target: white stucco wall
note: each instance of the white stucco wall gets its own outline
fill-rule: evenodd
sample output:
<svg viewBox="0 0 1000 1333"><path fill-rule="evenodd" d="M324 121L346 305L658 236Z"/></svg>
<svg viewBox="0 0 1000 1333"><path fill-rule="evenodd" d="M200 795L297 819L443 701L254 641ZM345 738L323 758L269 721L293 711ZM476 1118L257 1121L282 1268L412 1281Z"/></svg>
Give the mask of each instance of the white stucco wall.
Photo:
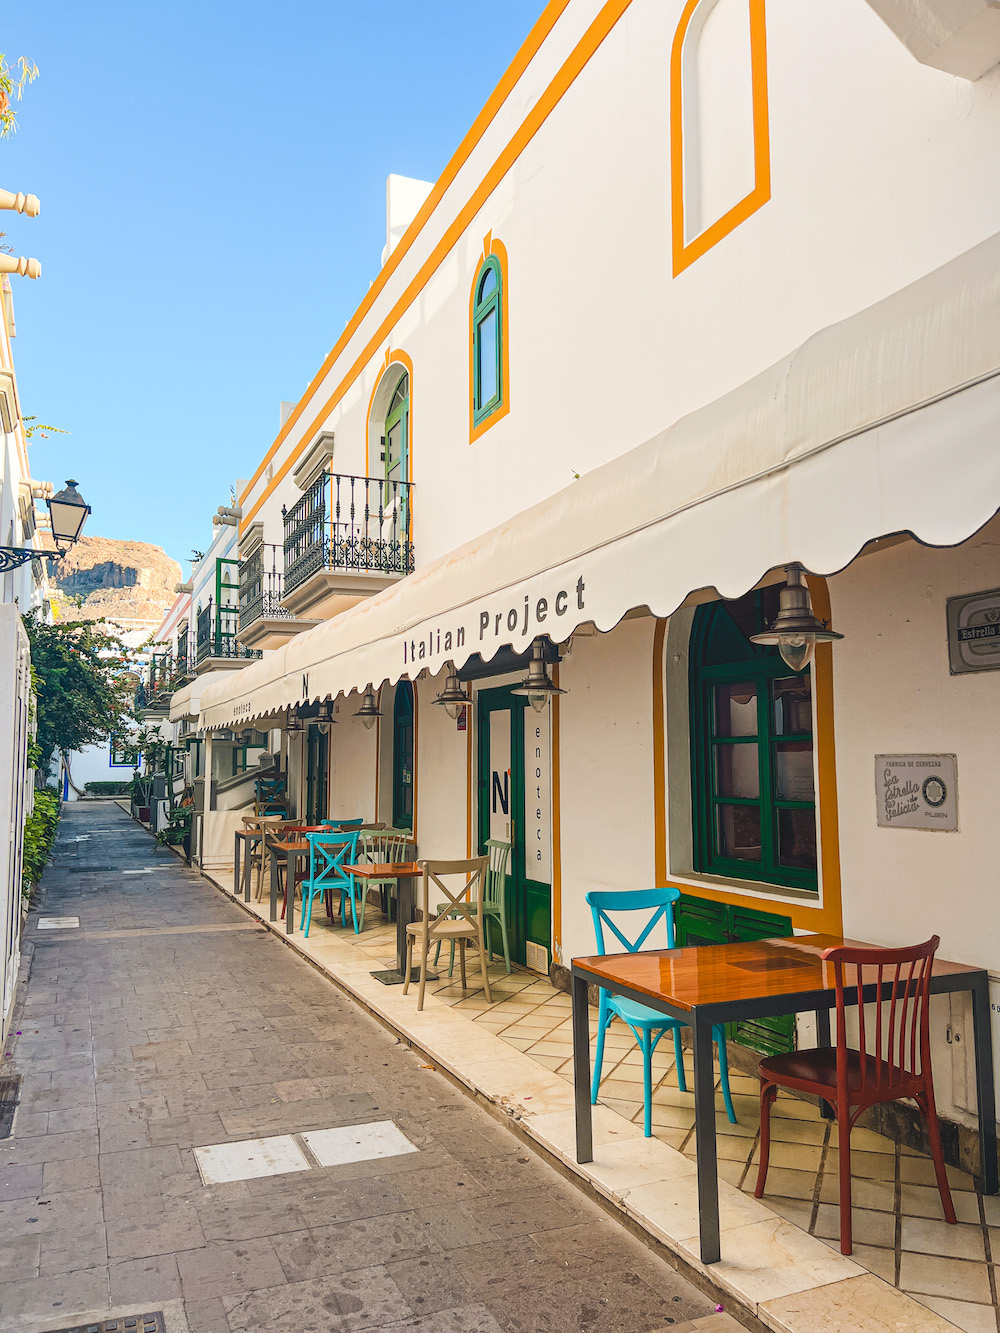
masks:
<svg viewBox="0 0 1000 1333"><path fill-rule="evenodd" d="M374 821L375 814L376 730L366 730L362 722L354 716L361 704L360 696L353 694L340 700L336 707L337 725L332 730L330 750L330 817L347 819L361 817L367 822Z"/></svg>
<svg viewBox="0 0 1000 1333"><path fill-rule="evenodd" d="M456 723L443 708L432 703L444 686L444 678L438 677L419 681L415 691L417 703L416 768L417 779L416 808L416 834L419 857L433 859L461 859L467 856L467 732L458 730Z"/></svg>
<svg viewBox="0 0 1000 1333"><path fill-rule="evenodd" d="M560 685L568 691L560 700L560 761L562 876L562 961L595 951L592 920L583 895L592 890L647 888L654 886L653 738L652 733L652 655L655 620L643 618L623 622L610 634L576 638L570 654L560 666Z"/></svg>

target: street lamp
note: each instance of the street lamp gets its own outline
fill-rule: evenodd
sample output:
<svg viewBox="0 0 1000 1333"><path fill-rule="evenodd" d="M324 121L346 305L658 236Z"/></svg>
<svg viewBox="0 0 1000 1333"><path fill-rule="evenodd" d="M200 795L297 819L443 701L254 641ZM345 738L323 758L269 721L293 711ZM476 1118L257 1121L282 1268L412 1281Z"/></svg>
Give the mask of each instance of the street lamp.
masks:
<svg viewBox="0 0 1000 1333"><path fill-rule="evenodd" d="M360 709L353 715L361 719L365 728L370 730L381 715L375 699L373 688L369 685L364 693Z"/></svg>
<svg viewBox="0 0 1000 1333"><path fill-rule="evenodd" d="M469 700L457 674L450 674L447 678L444 691L432 702L437 705L442 705L451 719L457 719L462 708L468 706Z"/></svg>
<svg viewBox="0 0 1000 1333"><path fill-rule="evenodd" d="M544 640L540 637L533 640L527 678L510 692L515 695L526 696L537 713L542 711L550 698L567 692L554 684L549 677L544 659Z"/></svg>
<svg viewBox="0 0 1000 1333"><path fill-rule="evenodd" d="M298 710L297 706L292 706L287 709L286 715L285 728L286 733L301 732L303 729L303 724L298 715Z"/></svg>
<svg viewBox="0 0 1000 1333"><path fill-rule="evenodd" d="M751 642L767 646L777 646L782 658L794 672L802 672L813 659L816 642L827 642L843 639L843 634L830 630L825 622L815 617L809 591L803 580L803 570L800 564L791 564L786 567L786 584L781 588L779 596L779 611L769 630L749 637Z"/></svg>
<svg viewBox="0 0 1000 1333"><path fill-rule="evenodd" d="M91 510L77 490L77 481L68 479L65 484L65 489L47 499L46 503L49 509L53 539L60 550L60 554L64 554L63 547L74 544L79 540L85 521Z"/></svg>
<svg viewBox="0 0 1000 1333"><path fill-rule="evenodd" d="M67 547L74 544L79 540L85 521L91 510L76 489L78 483L69 479L64 490L47 499L53 536L59 557L65 556ZM0 573L5 573L20 567L33 558L39 558L50 553L31 547L24 548L0 546Z"/></svg>

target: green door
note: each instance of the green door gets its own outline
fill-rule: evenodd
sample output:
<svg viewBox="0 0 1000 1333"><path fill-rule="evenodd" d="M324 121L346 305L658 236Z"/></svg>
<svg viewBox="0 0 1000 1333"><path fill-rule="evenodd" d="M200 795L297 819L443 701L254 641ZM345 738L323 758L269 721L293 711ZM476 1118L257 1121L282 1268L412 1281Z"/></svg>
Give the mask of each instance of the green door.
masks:
<svg viewBox="0 0 1000 1333"><path fill-rule="evenodd" d="M306 819L308 824L315 825L328 817L329 736L320 730L317 725L310 723L307 734L307 772Z"/></svg>
<svg viewBox="0 0 1000 1333"><path fill-rule="evenodd" d="M413 830L413 780L414 758L413 698L412 685L407 681L400 681L395 690L393 721L393 828Z"/></svg>
<svg viewBox="0 0 1000 1333"><path fill-rule="evenodd" d="M477 696L478 734L478 832L480 853L489 838L511 842L507 889L508 926L513 960L547 973L551 944L551 885L549 715L534 712L525 698L514 695L508 687L482 691Z"/></svg>

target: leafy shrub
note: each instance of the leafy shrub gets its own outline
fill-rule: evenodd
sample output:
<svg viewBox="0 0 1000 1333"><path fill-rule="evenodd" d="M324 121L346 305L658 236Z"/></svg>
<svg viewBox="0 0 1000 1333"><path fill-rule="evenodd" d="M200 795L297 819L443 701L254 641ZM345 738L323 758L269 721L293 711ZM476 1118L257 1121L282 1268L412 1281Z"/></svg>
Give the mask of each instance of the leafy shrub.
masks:
<svg viewBox="0 0 1000 1333"><path fill-rule="evenodd" d="M27 896L40 881L44 870L50 858L57 831L59 819L59 799L57 789L46 787L34 791L34 808L24 827L22 892Z"/></svg>
<svg viewBox="0 0 1000 1333"><path fill-rule="evenodd" d="M156 836L157 844L163 846L181 846L190 835L192 825L193 807L189 806L178 806L170 813L167 826L161 829Z"/></svg>
<svg viewBox="0 0 1000 1333"><path fill-rule="evenodd" d="M132 790L132 781L93 781L85 783L85 790L88 794L96 796L128 796Z"/></svg>

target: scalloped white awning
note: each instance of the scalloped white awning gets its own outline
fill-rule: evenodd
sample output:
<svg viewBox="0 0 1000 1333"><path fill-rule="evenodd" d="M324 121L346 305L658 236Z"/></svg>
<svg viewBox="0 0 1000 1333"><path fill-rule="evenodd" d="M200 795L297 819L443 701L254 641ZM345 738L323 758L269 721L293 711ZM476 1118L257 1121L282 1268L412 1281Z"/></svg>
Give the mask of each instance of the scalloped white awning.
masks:
<svg viewBox="0 0 1000 1333"><path fill-rule="evenodd" d="M930 545L954 546L970 536L1000 509L1000 233L891 297L813 336L793 353L750 381L547 499L336 618L300 635L253 665L208 683L201 698L201 723L211 729L239 724L297 704L464 662L475 652L488 659L504 644L523 650L538 633L563 642L578 625L590 621L607 631L635 606L668 617L695 588L714 587L725 597L741 596L772 568L797 560L814 573L831 574L847 565L870 539L905 531Z"/></svg>

